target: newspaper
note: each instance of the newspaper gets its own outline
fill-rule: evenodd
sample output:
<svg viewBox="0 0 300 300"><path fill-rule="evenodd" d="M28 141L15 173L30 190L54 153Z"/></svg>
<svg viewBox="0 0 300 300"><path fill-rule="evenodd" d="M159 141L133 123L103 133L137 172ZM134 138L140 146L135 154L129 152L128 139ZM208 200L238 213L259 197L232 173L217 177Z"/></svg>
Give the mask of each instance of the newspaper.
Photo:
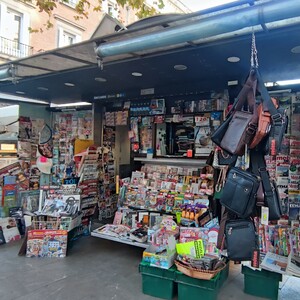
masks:
<svg viewBox="0 0 300 300"><path fill-rule="evenodd" d="M291 275L300 277L300 257L295 255L292 252L289 254L287 268L286 270L288 275Z"/></svg>
<svg viewBox="0 0 300 300"><path fill-rule="evenodd" d="M283 274L287 273L286 272L288 262L288 258L287 257L276 254L269 252L268 252L262 262L261 265L262 268L267 270Z"/></svg>

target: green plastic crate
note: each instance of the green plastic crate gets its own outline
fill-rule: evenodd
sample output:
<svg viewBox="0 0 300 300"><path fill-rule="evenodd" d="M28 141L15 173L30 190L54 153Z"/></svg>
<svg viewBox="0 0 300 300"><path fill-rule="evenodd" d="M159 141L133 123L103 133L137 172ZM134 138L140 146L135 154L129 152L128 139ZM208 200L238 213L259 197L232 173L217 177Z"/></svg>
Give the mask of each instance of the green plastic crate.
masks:
<svg viewBox="0 0 300 300"><path fill-rule="evenodd" d="M270 299L274 300L278 299L279 282L282 280L282 275L278 273L273 272L262 269L263 270L254 270L246 266L242 266L242 272L244 275L244 292L248 294L256 296Z"/></svg>
<svg viewBox="0 0 300 300"><path fill-rule="evenodd" d="M226 267L220 272L220 288L221 288L227 279L229 275L230 264L229 261L226 263Z"/></svg>
<svg viewBox="0 0 300 300"><path fill-rule="evenodd" d="M196 299L215 300L217 299L218 294L220 286L220 272L215 277L210 280L203 280L190 277L185 275L178 271L176 273L176 281L178 285L178 300Z"/></svg>
<svg viewBox="0 0 300 300"><path fill-rule="evenodd" d="M151 296L163 299L173 299L176 293L175 282L175 275L176 267L174 266L169 269L163 269L155 267L150 266L149 263L141 262L139 266L139 271L142 275L142 289L143 293Z"/></svg>

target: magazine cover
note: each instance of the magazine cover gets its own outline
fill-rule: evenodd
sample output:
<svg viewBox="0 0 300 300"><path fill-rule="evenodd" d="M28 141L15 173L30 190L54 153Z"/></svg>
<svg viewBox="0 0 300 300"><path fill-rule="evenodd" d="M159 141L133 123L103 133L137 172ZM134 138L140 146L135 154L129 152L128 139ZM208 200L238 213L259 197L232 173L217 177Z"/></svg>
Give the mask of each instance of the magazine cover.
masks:
<svg viewBox="0 0 300 300"><path fill-rule="evenodd" d="M21 236L17 226L16 219L11 217L6 217L8 218L0 218L0 226L2 229L4 238L6 243L8 243L12 241L20 240Z"/></svg>
<svg viewBox="0 0 300 300"><path fill-rule="evenodd" d="M289 198L289 220L300 220L300 195L290 195Z"/></svg>
<svg viewBox="0 0 300 300"><path fill-rule="evenodd" d="M30 191L19 191L18 194L17 202L17 206L22 207L24 215L31 215L35 212L39 210L39 206L40 192L39 190L32 190Z"/></svg>
<svg viewBox="0 0 300 300"><path fill-rule="evenodd" d="M65 257L67 249L67 240L68 238L66 230L28 230L28 236L26 256L29 257Z"/></svg>

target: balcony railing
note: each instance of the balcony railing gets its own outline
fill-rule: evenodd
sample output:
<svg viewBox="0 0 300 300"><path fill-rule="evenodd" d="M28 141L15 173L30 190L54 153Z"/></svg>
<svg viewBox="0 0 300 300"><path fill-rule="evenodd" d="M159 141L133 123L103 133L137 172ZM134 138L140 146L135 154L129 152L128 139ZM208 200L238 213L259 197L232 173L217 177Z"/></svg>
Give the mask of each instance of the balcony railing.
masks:
<svg viewBox="0 0 300 300"><path fill-rule="evenodd" d="M29 56L33 54L33 47L30 46L19 42L2 37L0 37L0 53L3 54L13 57L17 58L21 58Z"/></svg>

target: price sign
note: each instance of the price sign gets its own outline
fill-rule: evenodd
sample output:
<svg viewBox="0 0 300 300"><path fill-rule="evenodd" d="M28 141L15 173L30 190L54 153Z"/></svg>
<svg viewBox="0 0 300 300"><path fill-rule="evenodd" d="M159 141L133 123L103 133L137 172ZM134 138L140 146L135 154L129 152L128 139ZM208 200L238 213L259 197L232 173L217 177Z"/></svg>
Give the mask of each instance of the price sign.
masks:
<svg viewBox="0 0 300 300"><path fill-rule="evenodd" d="M209 126L210 124L210 118L206 116L195 116L195 120L196 126Z"/></svg>

